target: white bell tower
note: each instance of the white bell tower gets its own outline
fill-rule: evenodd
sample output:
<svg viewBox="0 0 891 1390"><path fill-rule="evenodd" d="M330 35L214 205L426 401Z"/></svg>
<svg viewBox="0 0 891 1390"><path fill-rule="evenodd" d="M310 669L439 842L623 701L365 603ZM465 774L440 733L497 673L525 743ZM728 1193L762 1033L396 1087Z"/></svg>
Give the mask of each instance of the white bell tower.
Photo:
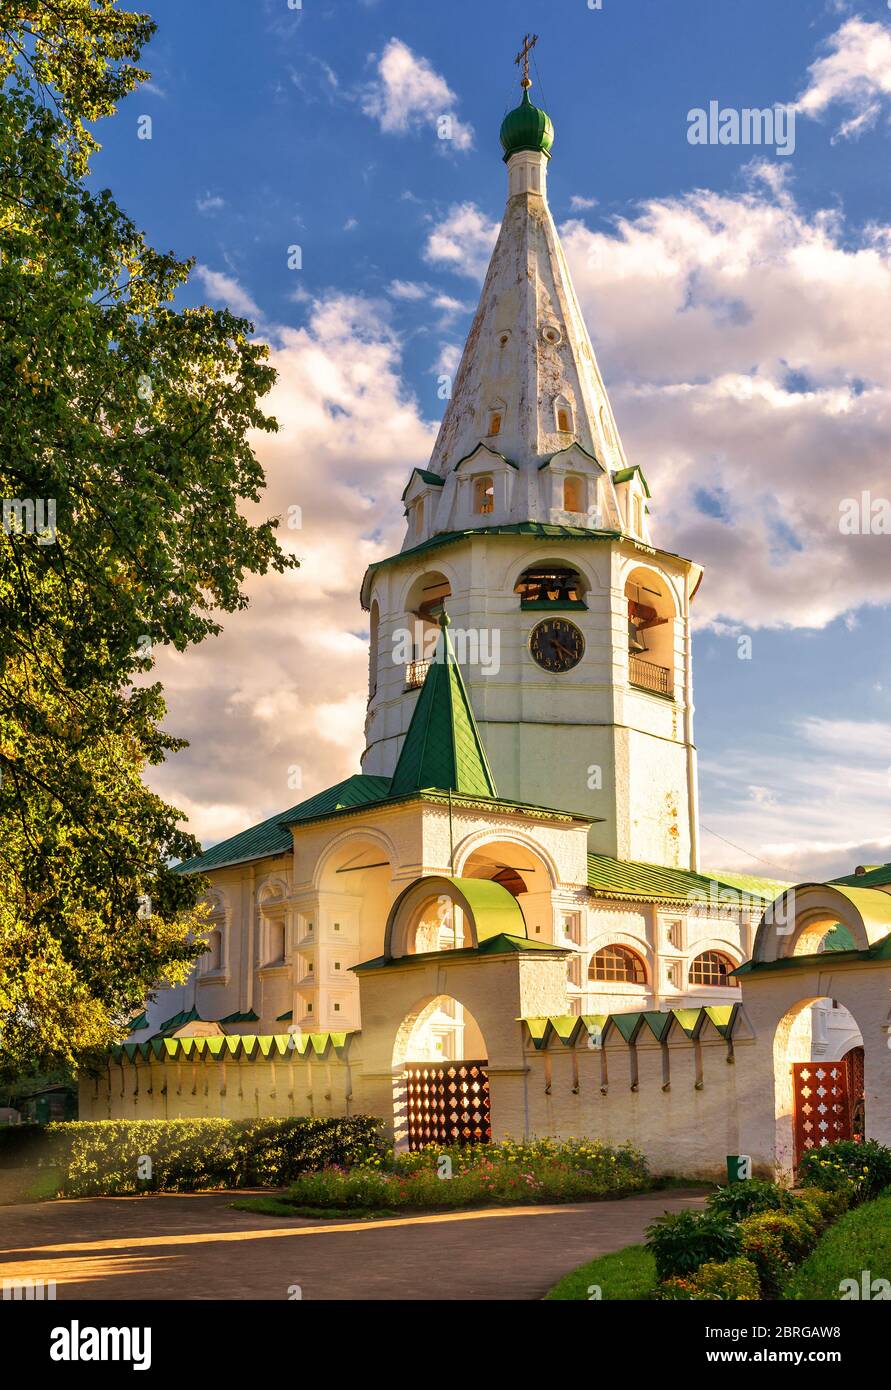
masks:
<svg viewBox="0 0 891 1390"><path fill-rule="evenodd" d="M370 566L361 592L371 627L370 686L363 771L391 776L438 630L435 615L446 598L455 648L500 796L532 805L561 808L598 818L591 831L590 849L617 857L684 868L698 868L698 799L693 717L690 606L702 574L698 565L652 544L645 475L625 455L547 200L546 184L554 130L547 114L531 104L526 75L520 105L506 116L500 133L508 175L508 205L428 469L414 469L404 492L407 532L402 552Z"/></svg>

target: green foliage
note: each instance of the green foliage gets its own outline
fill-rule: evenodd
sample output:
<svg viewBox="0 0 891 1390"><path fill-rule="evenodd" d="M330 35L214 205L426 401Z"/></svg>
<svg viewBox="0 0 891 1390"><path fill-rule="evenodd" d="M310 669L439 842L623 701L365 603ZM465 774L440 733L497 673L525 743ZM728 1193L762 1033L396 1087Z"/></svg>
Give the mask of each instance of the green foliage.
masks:
<svg viewBox="0 0 891 1390"><path fill-rule="evenodd" d="M848 1194L843 1190L828 1191L815 1187L807 1187L799 1198L814 1228L821 1231L847 1211L849 1204Z"/></svg>
<svg viewBox="0 0 891 1390"><path fill-rule="evenodd" d="M593 1301L599 1289L599 1301L641 1301L650 1299L655 1281L655 1264L651 1253L642 1245L633 1245L586 1263L563 1277L544 1297L549 1301Z"/></svg>
<svg viewBox="0 0 891 1390"><path fill-rule="evenodd" d="M249 519L265 483L249 435L277 428L259 405L275 378L264 346L250 338L251 325L223 310L173 307L192 265L150 248L107 191L95 193L83 181L94 139L86 130L144 75L134 64L153 25L105 0L0 0L0 401L0 498L55 504L55 524L41 538L11 512L0 538L0 1071L9 1076L24 1064L68 1064L119 1039L157 981L181 982L199 954L201 880L173 873L170 862L196 853L198 843L180 828L180 813L144 787L142 773L183 745L159 727L165 711L160 686L150 678L155 650L166 644L180 651L220 630L216 615L244 607L244 576L293 564L276 543L274 522Z"/></svg>
<svg viewBox="0 0 891 1390"><path fill-rule="evenodd" d="M775 1235L779 1241L784 1257L793 1264L799 1263L806 1256L816 1243L816 1232L803 1215L796 1213L773 1212L767 1211L750 1216L739 1224L744 1244L749 1237L757 1237L763 1234Z"/></svg>
<svg viewBox="0 0 891 1390"><path fill-rule="evenodd" d="M791 1191L769 1181L750 1180L731 1184L726 1187L720 1187L707 1198L707 1207L712 1211L721 1213L734 1221L739 1221L752 1214L771 1210L790 1211L796 1207L797 1199Z"/></svg>
<svg viewBox="0 0 891 1390"><path fill-rule="evenodd" d="M366 1162L381 1150L379 1120L361 1116L335 1119L294 1118L245 1120L193 1119L162 1121L91 1121L48 1125L43 1160L62 1169L61 1194L65 1196L117 1195L159 1190L176 1191L253 1186L283 1186L305 1171L327 1165ZM151 1160L151 1178L140 1178L140 1162L145 1156Z"/></svg>
<svg viewBox="0 0 891 1390"><path fill-rule="evenodd" d="M864 1201L875 1197L891 1183L891 1149L871 1140L858 1143L850 1139L806 1151L799 1164L799 1180L805 1188L812 1186L825 1191L845 1191L852 1202Z"/></svg>
<svg viewBox="0 0 891 1390"><path fill-rule="evenodd" d="M868 1272L870 1279L891 1279L891 1193L862 1204L845 1214L825 1232L807 1258L789 1277L782 1292L785 1299L814 1301L839 1300L845 1291L842 1280L852 1280L862 1286L864 1272Z"/></svg>
<svg viewBox="0 0 891 1390"><path fill-rule="evenodd" d="M594 1140L561 1142L545 1139L521 1143L433 1148L406 1154L376 1154L362 1163L326 1167L321 1171L306 1172L292 1184L285 1199L296 1214L305 1210L372 1211L426 1208L454 1208L487 1204L505 1205L587 1200L644 1190L651 1184L644 1161L629 1148L612 1149Z"/></svg>
<svg viewBox="0 0 891 1390"><path fill-rule="evenodd" d="M701 1213L687 1210L676 1213L667 1213L655 1220L647 1229L647 1243L654 1256L658 1278L660 1282L676 1277L682 1278L694 1274L705 1262L723 1262L740 1254L740 1227L724 1214L707 1210Z"/></svg>
<svg viewBox="0 0 891 1390"><path fill-rule="evenodd" d="M741 1256L724 1262L705 1262L694 1277L694 1284L703 1299L725 1301L757 1301L760 1297L760 1286L757 1269L749 1259Z"/></svg>

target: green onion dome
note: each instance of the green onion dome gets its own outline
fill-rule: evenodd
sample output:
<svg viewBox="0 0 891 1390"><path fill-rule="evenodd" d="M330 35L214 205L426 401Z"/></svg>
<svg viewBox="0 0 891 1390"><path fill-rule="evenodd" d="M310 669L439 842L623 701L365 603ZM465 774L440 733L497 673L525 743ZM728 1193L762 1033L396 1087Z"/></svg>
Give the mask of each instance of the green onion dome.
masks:
<svg viewBox="0 0 891 1390"><path fill-rule="evenodd" d="M507 114L501 126L500 137L505 162L514 154L521 151L540 151L549 158L554 136L554 129L548 114L531 103L528 92L524 89L521 104Z"/></svg>

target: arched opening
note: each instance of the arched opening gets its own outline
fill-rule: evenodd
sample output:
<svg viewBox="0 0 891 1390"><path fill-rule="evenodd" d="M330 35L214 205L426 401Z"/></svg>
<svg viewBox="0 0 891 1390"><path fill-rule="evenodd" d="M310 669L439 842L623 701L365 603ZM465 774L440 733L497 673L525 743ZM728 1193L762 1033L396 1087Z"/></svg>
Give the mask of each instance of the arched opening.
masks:
<svg viewBox="0 0 891 1390"><path fill-rule="evenodd" d="M674 622L677 609L666 581L652 570L641 567L632 571L624 585L628 611L629 684L652 693L674 697Z"/></svg>
<svg viewBox="0 0 891 1390"><path fill-rule="evenodd" d="M585 509L585 483L583 478L573 475L565 477L563 484L563 510L572 513L583 513Z"/></svg>
<svg viewBox="0 0 891 1390"><path fill-rule="evenodd" d="M433 1145L489 1143L491 1136L486 1042L475 1017L456 997L443 994L423 999L404 1019L396 1035L393 1056L394 1086L394 1140L397 1148L421 1149Z"/></svg>
<svg viewBox="0 0 891 1390"><path fill-rule="evenodd" d="M701 953L692 960L689 969L689 983L691 987L722 987L733 986L734 981L728 977L734 968L734 963L729 956L722 952L714 950L708 950Z"/></svg>
<svg viewBox="0 0 891 1390"><path fill-rule="evenodd" d="M432 896L415 907L406 931L406 954L424 954L463 948L466 943L464 917L461 907L450 897L445 894L438 894Z"/></svg>
<svg viewBox="0 0 891 1390"><path fill-rule="evenodd" d="M494 481L492 475L484 474L476 477L473 482L473 512L477 515L491 514L494 510Z"/></svg>
<svg viewBox="0 0 891 1390"><path fill-rule="evenodd" d="M862 1065L857 1070L845 1060L845 1053L862 1048L863 1040L853 1015L835 999L814 997L799 1000L788 1009L776 1028L773 1051L775 1087L776 1160L779 1170L792 1174L805 1151L854 1136L856 1123L862 1135L867 1132L869 1117L865 1112L864 1071ZM835 1057L827 1055L830 1050L824 1026L827 1016L842 1009L846 1044L837 1038L836 1045L845 1049Z"/></svg>
<svg viewBox="0 0 891 1390"><path fill-rule="evenodd" d="M553 885L548 869L540 856L523 845L508 841L492 840L475 849L466 860L461 871L463 877L485 879L498 883L516 899L522 912L530 938L551 942L554 938L552 894Z"/></svg>
<svg viewBox="0 0 891 1390"><path fill-rule="evenodd" d="M200 958L198 964L198 976L220 975L225 971L226 959L226 943L225 939L226 915L224 903L217 895L210 898L210 911L205 938L207 950Z"/></svg>
<svg viewBox="0 0 891 1390"><path fill-rule="evenodd" d="M406 597L405 604L410 634L407 652L400 650L399 657L404 660L406 669L405 682L407 688L414 689L422 685L431 661L434 657L441 630L439 620L443 605L451 595L450 582L444 574L433 571L419 576L412 584Z"/></svg>
<svg viewBox="0 0 891 1390"><path fill-rule="evenodd" d="M221 928L215 928L207 934L207 943L208 949L203 960L205 974L221 971L223 961L223 937Z"/></svg>
<svg viewBox="0 0 891 1390"><path fill-rule="evenodd" d="M642 957L635 951L628 947L616 943L599 949L592 955L588 970L589 981L601 984L646 986L647 982L646 966Z"/></svg>
<svg viewBox="0 0 891 1390"><path fill-rule="evenodd" d="M521 596L521 609L585 609L587 605L585 601L586 584L580 572L560 560L536 564L524 570L516 582L513 591Z"/></svg>

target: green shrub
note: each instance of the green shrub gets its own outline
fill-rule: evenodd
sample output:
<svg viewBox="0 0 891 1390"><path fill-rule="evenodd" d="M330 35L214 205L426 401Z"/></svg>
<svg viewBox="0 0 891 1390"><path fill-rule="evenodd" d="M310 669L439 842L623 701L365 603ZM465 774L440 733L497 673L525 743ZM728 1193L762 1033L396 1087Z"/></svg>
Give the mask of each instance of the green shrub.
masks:
<svg viewBox="0 0 891 1390"><path fill-rule="evenodd" d="M191 1191L206 1188L235 1188L247 1186L284 1186L305 1171L333 1164L363 1162L382 1149L379 1120L363 1116L320 1120L306 1117L247 1120L202 1119L126 1121L89 1121L54 1124L47 1127L45 1161L62 1169L61 1191L64 1196L135 1193L150 1190ZM146 1158L150 1160L150 1176L139 1177Z"/></svg>
<svg viewBox="0 0 891 1390"><path fill-rule="evenodd" d="M791 1269L806 1257L816 1243L817 1233L805 1216L779 1212L764 1212L746 1218L740 1225L742 1252L756 1267L762 1291L765 1297L773 1298L779 1297Z"/></svg>
<svg viewBox="0 0 891 1390"><path fill-rule="evenodd" d="M760 1282L756 1265L746 1257L737 1257L721 1263L707 1262L702 1266L694 1277L693 1282L701 1298L724 1301L756 1301L760 1299Z"/></svg>
<svg viewBox="0 0 891 1390"><path fill-rule="evenodd" d="M738 1221L757 1213L769 1211L793 1211L799 1200L790 1190L768 1181L749 1180L720 1187L707 1198L707 1206L710 1210L721 1213L731 1220Z"/></svg>
<svg viewBox="0 0 891 1390"><path fill-rule="evenodd" d="M658 1301L704 1301L707 1297L697 1286L693 1277L685 1278L673 1276L658 1284L653 1297Z"/></svg>
<svg viewBox="0 0 891 1390"><path fill-rule="evenodd" d="M800 1263L816 1244L817 1234L813 1226L807 1221L806 1216L798 1213L764 1212L745 1219L741 1224L741 1229L744 1235L751 1232L772 1232L779 1238L784 1255L792 1264Z"/></svg>
<svg viewBox="0 0 891 1390"><path fill-rule="evenodd" d="M643 1190L651 1182L643 1158L627 1147L612 1149L596 1140L534 1140L523 1143L511 1141L491 1145L442 1147L395 1155L391 1152L359 1165L330 1167L303 1174L292 1183L284 1200L295 1209L386 1210L405 1208L451 1208L489 1204L533 1204L543 1202L585 1200Z"/></svg>
<svg viewBox="0 0 891 1390"><path fill-rule="evenodd" d="M694 1273L706 1262L723 1262L740 1254L740 1227L721 1213L706 1210L703 1214L687 1210L676 1213L667 1213L655 1220L646 1230L647 1243L654 1256L659 1283L674 1277L683 1278Z"/></svg>
<svg viewBox="0 0 891 1390"><path fill-rule="evenodd" d="M815 1186L806 1188L801 1195L800 1199L805 1207L810 1208L821 1217L824 1225L828 1225L843 1215L848 1209L850 1203L848 1193L843 1190L824 1190Z"/></svg>
<svg viewBox="0 0 891 1390"><path fill-rule="evenodd" d="M879 1195L891 1182L891 1149L871 1140L859 1143L849 1139L806 1151L799 1163L799 1180L804 1187L814 1186L826 1191L847 1191L854 1202L868 1200Z"/></svg>

